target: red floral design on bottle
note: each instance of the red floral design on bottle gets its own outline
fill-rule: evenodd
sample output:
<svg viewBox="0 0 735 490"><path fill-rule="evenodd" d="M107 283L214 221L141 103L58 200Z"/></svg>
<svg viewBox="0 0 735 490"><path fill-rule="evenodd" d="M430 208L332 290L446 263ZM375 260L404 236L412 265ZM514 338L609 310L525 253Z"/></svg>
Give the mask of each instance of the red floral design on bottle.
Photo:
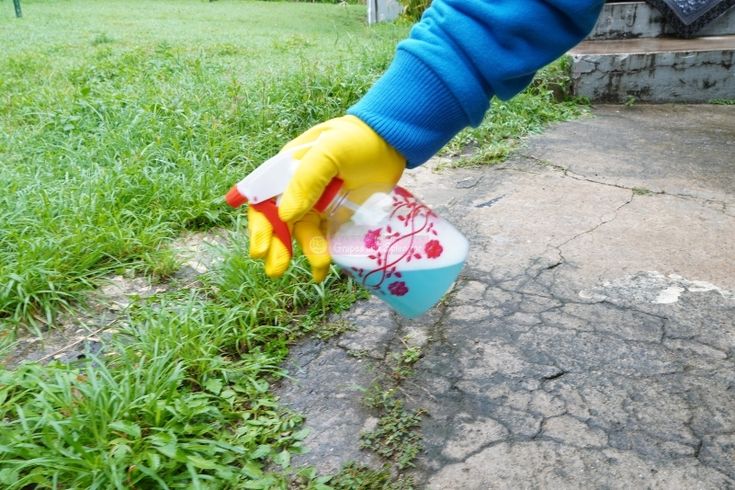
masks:
<svg viewBox="0 0 735 490"><path fill-rule="evenodd" d="M424 250L427 257L432 259L437 258L442 254L443 250L441 243L437 240L432 240L425 244Z"/></svg>
<svg viewBox="0 0 735 490"><path fill-rule="evenodd" d="M389 284L388 289L391 294L395 296L403 296L408 293L408 288L405 283L406 282L401 281L397 281Z"/></svg>
<svg viewBox="0 0 735 490"><path fill-rule="evenodd" d="M369 230L365 235L363 239L364 246L369 249L372 249L377 251L379 247L380 241L381 228L373 230Z"/></svg>
<svg viewBox="0 0 735 490"><path fill-rule="evenodd" d="M389 294L398 297L406 295L409 291L409 286L402 278L400 270L405 263L439 257L444 250L439 240L433 238L421 249L419 240L421 236L433 236L439 238L436 226L437 217L428 207L421 203L406 189L396 186L393 191L391 211L385 226L366 231L362 238L364 247L374 252L368 253L367 258L375 263L375 269L350 267L350 271L359 278L362 285L379 295Z"/></svg>
<svg viewBox="0 0 735 490"><path fill-rule="evenodd" d="M413 195L408 191L404 188L400 186L395 186L394 189L395 194L399 195L399 196L404 198L407 200L411 199L412 200L414 199Z"/></svg>

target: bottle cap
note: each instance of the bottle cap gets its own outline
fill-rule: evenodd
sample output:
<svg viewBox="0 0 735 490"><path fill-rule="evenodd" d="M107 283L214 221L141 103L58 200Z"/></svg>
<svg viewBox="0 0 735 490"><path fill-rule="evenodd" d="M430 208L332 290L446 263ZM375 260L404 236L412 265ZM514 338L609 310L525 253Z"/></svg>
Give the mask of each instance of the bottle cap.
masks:
<svg viewBox="0 0 735 490"><path fill-rule="evenodd" d="M357 226L375 226L379 223L386 220L390 214L393 207L393 201L391 194L383 192L376 192L371 195L357 208L353 209L354 213L351 219Z"/></svg>

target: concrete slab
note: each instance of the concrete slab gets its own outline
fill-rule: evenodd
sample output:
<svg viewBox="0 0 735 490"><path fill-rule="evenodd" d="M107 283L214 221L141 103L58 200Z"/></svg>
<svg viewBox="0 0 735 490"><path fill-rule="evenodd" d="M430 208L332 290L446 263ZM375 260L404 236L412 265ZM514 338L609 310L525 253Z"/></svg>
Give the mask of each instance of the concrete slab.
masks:
<svg viewBox="0 0 735 490"><path fill-rule="evenodd" d="M575 95L589 98L591 101L621 103L629 100L654 103L675 102L706 103L715 99L735 99L735 80L733 69L735 65L735 36L700 38L689 40L667 39L639 39L616 41L585 41L569 52L572 57L572 90Z"/></svg>
<svg viewBox="0 0 735 490"><path fill-rule="evenodd" d="M410 472L419 488L732 488L735 484L735 228L732 142L735 138L735 107L600 107L587 119L561 124L534 138L505 165L478 169L448 169L440 160L406 175L403 182L469 236L472 255L452 294L424 318L406 322L375 299L360 303L343 317L357 329L329 342L308 341L296 348L288 362L292 378L279 387L282 403L305 414L314 432L304 441L311 452L297 461L330 473L350 460L380 467L373 454L360 449L359 433L375 426L378 414L360 402L365 389L409 343L419 347L423 355L412 374L396 386L409 408L424 408L424 451Z"/></svg>
<svg viewBox="0 0 735 490"><path fill-rule="evenodd" d="M539 161L562 168L566 175L583 180L588 179L618 187L645 189L658 193L687 196L715 202L732 202L735 190L735 115L731 106L710 106L662 105L658 106L599 106L593 118L569 122L558 128L528 142L523 154Z"/></svg>
<svg viewBox="0 0 735 490"><path fill-rule="evenodd" d="M667 25L666 20L659 11L645 2L632 2L610 2L606 3L598 21L588 38L592 40L601 40L656 37L675 33L674 27ZM719 36L735 34L735 10L730 10L697 32L697 36Z"/></svg>

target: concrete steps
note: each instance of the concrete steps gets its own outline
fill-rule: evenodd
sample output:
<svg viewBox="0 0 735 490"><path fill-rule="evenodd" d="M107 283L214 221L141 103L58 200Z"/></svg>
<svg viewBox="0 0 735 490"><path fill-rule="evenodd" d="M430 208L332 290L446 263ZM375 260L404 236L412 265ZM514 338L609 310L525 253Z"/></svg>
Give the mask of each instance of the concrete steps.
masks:
<svg viewBox="0 0 735 490"><path fill-rule="evenodd" d="M735 99L735 9L731 10L700 31L707 35L693 39L679 39L667 37L672 31L661 14L644 2L616 2L606 4L597 25L587 40L572 50L572 88L575 95L587 97L593 101L619 103L631 101L659 103L670 102L706 103L716 99Z"/></svg>
<svg viewBox="0 0 735 490"><path fill-rule="evenodd" d="M674 30L666 21L659 11L644 2L613 2L605 4L599 20L594 29L587 39L592 40L602 40L659 37L673 34ZM729 12L711 23L698 32L698 36L702 37L709 36L716 36L735 35L735 16L734 12Z"/></svg>
<svg viewBox="0 0 735 490"><path fill-rule="evenodd" d="M631 100L656 103L671 102L705 103L717 99L735 99L735 36L721 36L700 38L689 40L658 38L628 40L588 41L581 44L570 53L573 59L572 69L573 93L600 102L622 103Z"/></svg>

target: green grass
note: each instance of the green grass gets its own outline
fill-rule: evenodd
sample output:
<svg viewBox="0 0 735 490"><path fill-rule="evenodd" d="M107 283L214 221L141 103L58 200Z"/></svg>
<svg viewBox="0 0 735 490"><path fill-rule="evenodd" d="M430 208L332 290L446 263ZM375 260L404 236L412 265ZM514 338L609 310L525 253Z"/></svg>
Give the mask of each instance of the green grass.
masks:
<svg viewBox="0 0 735 490"><path fill-rule="evenodd" d="M716 105L735 105L735 99L714 99L708 102L711 104Z"/></svg>
<svg viewBox="0 0 735 490"><path fill-rule="evenodd" d="M24 15L22 20L13 19L13 9L5 3L0 11L4 57L31 51L36 54L62 55L62 59L54 59L56 66L65 66L89 54L96 46L109 45L121 48L135 48L141 46L154 46L162 42L187 52L208 55L211 61L228 66L238 78L248 78L261 73L279 72L296 62L302 55L311 60L330 62L340 59L344 54L360 50L371 41L379 41L390 30L405 32L405 27L382 26L378 29L368 29L364 24L364 7L317 4L306 5L283 2L259 2L230 0L202 1L158 0L154 2L111 0L22 0Z"/></svg>
<svg viewBox="0 0 735 490"><path fill-rule="evenodd" d="M588 103L584 99L571 97L569 93L569 58L564 57L540 71L529 88L509 101L492 100L491 107L481 125L476 128L467 128L456 136L442 152L453 159L452 167L492 164L502 161L521 145L524 137L541 131L552 123L579 117L588 113Z"/></svg>
<svg viewBox="0 0 735 490"><path fill-rule="evenodd" d="M285 488L296 483L307 488L348 488L362 478L364 488L378 488L382 480L402 484L385 471L351 467L330 479L306 470L292 476L290 456L301 451L301 417L279 407L269 387L285 374L279 369L291 343L305 332L329 338L350 327L325 320L366 294L333 271L325 285L312 284L302 257L281 280L267 280L260 264L247 258L243 212L226 209L220 198L229 187L291 138L314 124L343 113L387 66L397 40L407 34L406 24L365 28L364 6L274 2L161 0L23 0L24 19L14 19L11 2L0 3L0 130L0 228L0 347L28 328L40 334L62 309L74 309L107 273L135 273L166 280L179 265L168 244L184 231L224 227L233 231L221 265L204 276L200 285L138 301L124 313L127 326L99 356L76 364L26 365L13 371L0 369L0 488ZM579 113L574 105L556 104L550 94L555 76L553 70L516 102L497 106L482 128L461 134L449 151L477 144L494 155L507 153L521 135L550 121ZM386 457L409 465L420 445L412 439L395 448L380 442L397 432L413 435L419 421L396 409L370 441L391 451ZM402 358L406 373L421 353L407 350Z"/></svg>
<svg viewBox="0 0 735 490"><path fill-rule="evenodd" d="M0 318L7 326L52 323L54 312L71 305L104 274L121 267L145 269L172 238L184 230L230 224L234 215L218 199L229 186L295 135L322 120L338 115L361 94L387 63L397 36L406 28L392 27L367 31L362 23L362 7L240 2L195 3L179 1L143 2L62 1L58 2L25 2L25 19L4 18L0 22L0 42L13 48L3 51L0 66L0 183L6 191L0 199Z"/></svg>
<svg viewBox="0 0 735 490"><path fill-rule="evenodd" d="M80 366L30 364L13 371L0 371L0 485L7 489L40 488L286 488L289 457L301 451L300 441L307 434L300 426L302 418L279 407L269 390L270 383L284 375L279 367L293 338L325 319L326 314L349 307L361 291L334 273L324 286L311 283L305 262L300 259L287 276L275 282L264 277L260 264L246 258L244 247L236 245L240 234L235 234L222 268L203 277L203 287L157 297L155 307L141 303L130 312L129 325L104 355Z"/></svg>

